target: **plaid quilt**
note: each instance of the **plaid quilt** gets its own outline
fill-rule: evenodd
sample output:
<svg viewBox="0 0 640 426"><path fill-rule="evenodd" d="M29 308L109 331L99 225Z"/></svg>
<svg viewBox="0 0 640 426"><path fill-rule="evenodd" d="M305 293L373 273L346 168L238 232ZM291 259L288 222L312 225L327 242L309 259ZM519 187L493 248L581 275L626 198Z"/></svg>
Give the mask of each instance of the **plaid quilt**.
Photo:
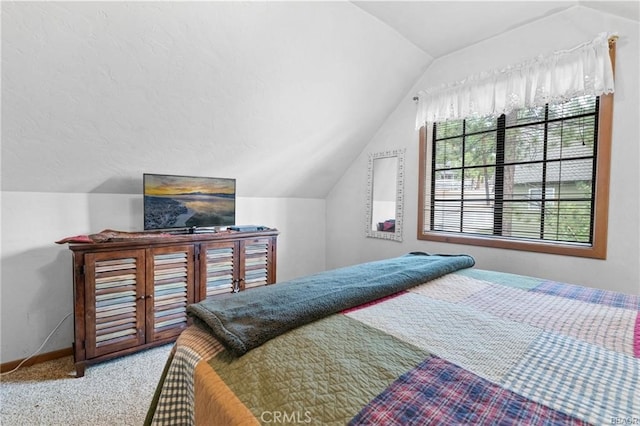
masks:
<svg viewBox="0 0 640 426"><path fill-rule="evenodd" d="M423 425L428 424L546 424L640 424L640 297L514 275L468 268L292 330L239 357L233 356L209 335L195 326L180 336L163 382L158 385L158 404L151 407L149 419L154 424L211 424L216 412L246 411L241 424ZM203 366L220 382L207 400L207 407L196 406L193 387L196 365ZM233 411L228 407L229 399L234 399Z"/></svg>

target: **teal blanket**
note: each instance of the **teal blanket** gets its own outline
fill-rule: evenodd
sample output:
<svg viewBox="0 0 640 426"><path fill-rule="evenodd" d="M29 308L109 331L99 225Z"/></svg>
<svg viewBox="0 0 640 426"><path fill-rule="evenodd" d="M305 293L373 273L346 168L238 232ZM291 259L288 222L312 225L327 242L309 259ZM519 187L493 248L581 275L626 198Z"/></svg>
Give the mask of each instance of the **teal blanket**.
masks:
<svg viewBox="0 0 640 426"><path fill-rule="evenodd" d="M206 300L189 306L186 311L198 322L206 326L225 347L236 355L241 355L275 337L288 331L327 316L404 290L455 271L473 266L475 260L469 255L431 255L424 253L411 253L400 257L379 261L370 262L328 271L240 293L229 298Z"/></svg>

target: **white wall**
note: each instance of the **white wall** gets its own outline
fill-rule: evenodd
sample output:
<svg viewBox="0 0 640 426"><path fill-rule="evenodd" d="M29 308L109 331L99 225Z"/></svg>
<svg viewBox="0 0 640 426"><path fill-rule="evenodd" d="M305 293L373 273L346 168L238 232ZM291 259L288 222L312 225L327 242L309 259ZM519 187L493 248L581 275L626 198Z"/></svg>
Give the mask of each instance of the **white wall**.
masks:
<svg viewBox="0 0 640 426"><path fill-rule="evenodd" d="M126 231L137 231L142 229L142 195L15 192L2 191L2 228L0 300L1 327L0 338L0 359L2 363L27 357L38 348L59 321L73 310L73 291L71 254L66 245L55 245L55 241L67 236L92 233L108 228ZM237 203L237 223L269 226L279 229L277 260L277 279L281 281L323 270L325 266L325 200L315 199L238 198ZM49 352L70 347L73 340L73 317L69 317L41 351Z"/></svg>
<svg viewBox="0 0 640 426"><path fill-rule="evenodd" d="M507 34L480 43L435 61L395 110L327 198L327 267L331 268L398 255L417 250L435 253L469 253L475 257L479 268L506 271L640 295L640 211L639 202L640 174L639 83L639 23L581 7L580 6L511 31ZM620 36L617 47L616 90L615 95L607 261L423 241L417 241L418 135L414 129L415 105L411 99L418 90L460 80L468 75L521 62L534 56L573 46L592 39L602 31L618 31ZM364 238L364 232L367 161L369 153L406 147L405 182L404 239L402 243Z"/></svg>

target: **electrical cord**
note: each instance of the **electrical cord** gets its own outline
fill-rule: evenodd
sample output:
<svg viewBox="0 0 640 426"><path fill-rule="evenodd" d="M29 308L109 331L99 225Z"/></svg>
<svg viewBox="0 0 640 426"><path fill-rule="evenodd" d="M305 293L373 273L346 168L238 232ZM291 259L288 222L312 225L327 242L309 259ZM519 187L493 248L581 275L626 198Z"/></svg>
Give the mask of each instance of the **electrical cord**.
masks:
<svg viewBox="0 0 640 426"><path fill-rule="evenodd" d="M39 348L33 353L28 357L21 361L14 369L4 373L0 373L0 376L4 376L12 373L16 371L26 362L40 352L45 345L55 332L69 316L71 316L73 312L69 312L56 326L49 334Z"/></svg>

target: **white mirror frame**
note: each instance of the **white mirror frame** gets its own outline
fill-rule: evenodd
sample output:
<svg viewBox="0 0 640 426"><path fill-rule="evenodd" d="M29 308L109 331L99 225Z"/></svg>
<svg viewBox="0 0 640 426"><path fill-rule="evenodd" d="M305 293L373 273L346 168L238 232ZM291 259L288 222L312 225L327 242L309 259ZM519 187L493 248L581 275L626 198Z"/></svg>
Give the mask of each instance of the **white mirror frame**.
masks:
<svg viewBox="0 0 640 426"><path fill-rule="evenodd" d="M404 167L405 149L399 149L369 154L368 163L368 172L367 183L365 233L367 237L398 241L402 241L404 193ZM397 158L396 191L395 232L386 232L373 230L372 221L373 197L373 164L375 159L387 158L392 157Z"/></svg>

